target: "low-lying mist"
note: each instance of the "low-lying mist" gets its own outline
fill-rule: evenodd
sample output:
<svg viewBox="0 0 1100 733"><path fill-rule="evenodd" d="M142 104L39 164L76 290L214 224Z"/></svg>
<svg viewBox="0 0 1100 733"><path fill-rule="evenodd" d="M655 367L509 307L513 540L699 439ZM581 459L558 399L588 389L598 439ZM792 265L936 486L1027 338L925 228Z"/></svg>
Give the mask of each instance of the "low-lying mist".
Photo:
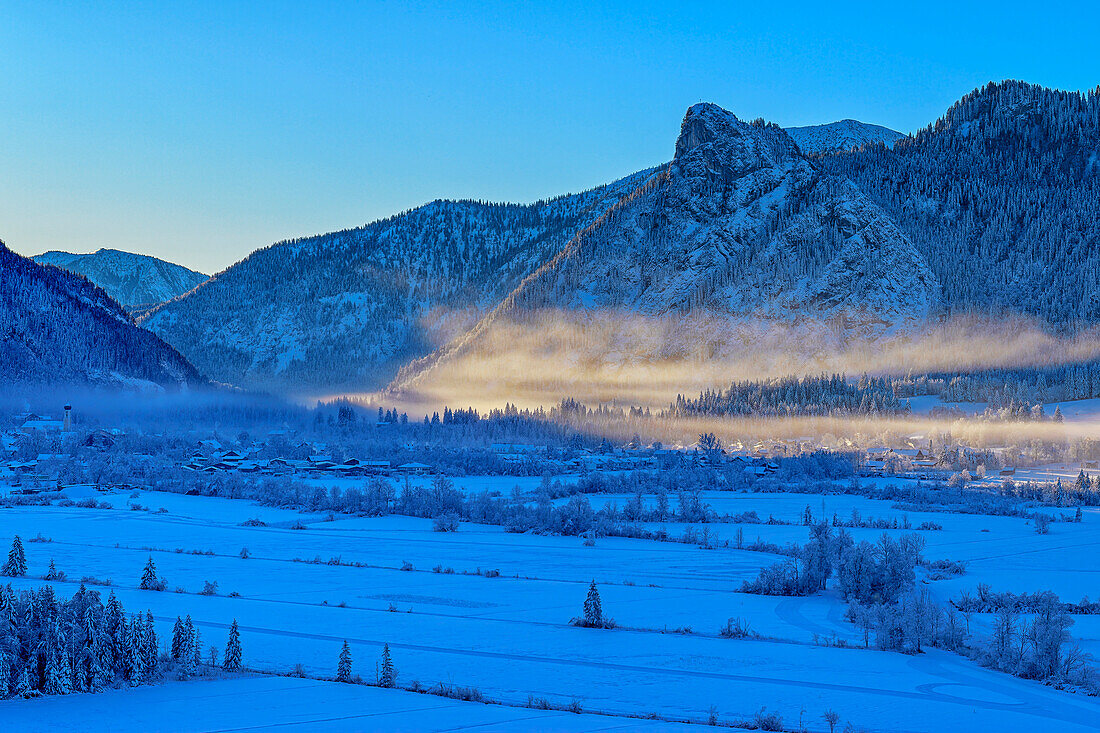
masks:
<svg viewBox="0 0 1100 733"><path fill-rule="evenodd" d="M911 376L939 372L971 372L1000 367L1027 367L1074 363L1100 358L1100 331L1093 329L1067 338L1054 335L1035 321L1022 318L984 319L957 316L919 329L883 328L880 334L866 327L854 333L849 324L804 320L797 323L736 319L711 313L655 317L621 313L541 311L519 320L495 318L481 328L475 338L449 348L430 366L396 383L387 395L411 404L487 407L510 403L525 407L554 404L566 396L587 403L665 407L678 395L728 386L731 381L827 373Z"/></svg>

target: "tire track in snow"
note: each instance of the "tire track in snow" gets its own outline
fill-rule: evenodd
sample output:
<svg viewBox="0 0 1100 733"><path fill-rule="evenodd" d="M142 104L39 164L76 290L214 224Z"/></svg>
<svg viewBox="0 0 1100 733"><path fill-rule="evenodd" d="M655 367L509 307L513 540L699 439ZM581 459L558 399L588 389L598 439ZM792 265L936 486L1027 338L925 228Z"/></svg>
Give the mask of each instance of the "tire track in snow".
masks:
<svg viewBox="0 0 1100 733"><path fill-rule="evenodd" d="M717 672L573 659L456 648L359 638L250 626L238 626L242 632L329 642L335 645L346 642L381 648L387 643L391 648L435 654L466 656L478 658L605 670L612 672L626 672L687 679L702 678L734 682L867 695L928 703L933 702L996 711L1029 714L1052 720L1059 720L1100 730L1100 716L1097 712L1076 706L1072 700L1057 701L1057 708L1045 700L1021 699L1012 703L1001 703L940 693L927 684L914 691L884 689L863 686ZM227 631L231 625L217 622L195 621L195 625ZM942 684L969 686L970 678L965 675L957 678L946 678ZM173 623L175 618L155 616L160 622ZM1008 690L1005 695L1019 698L1018 691ZM945 674L951 671L941 666L939 673Z"/></svg>

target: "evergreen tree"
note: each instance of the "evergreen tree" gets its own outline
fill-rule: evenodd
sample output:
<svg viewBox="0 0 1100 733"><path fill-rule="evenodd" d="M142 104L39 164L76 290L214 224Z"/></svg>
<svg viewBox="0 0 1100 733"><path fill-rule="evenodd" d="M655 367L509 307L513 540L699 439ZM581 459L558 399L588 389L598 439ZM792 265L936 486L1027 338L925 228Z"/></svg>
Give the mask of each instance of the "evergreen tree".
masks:
<svg viewBox="0 0 1100 733"><path fill-rule="evenodd" d="M17 534L13 540L9 553L8 560L0 570L0 574L11 577L18 577L25 576L27 572L27 567L24 549L20 538Z"/></svg>
<svg viewBox="0 0 1100 733"><path fill-rule="evenodd" d="M61 666L60 651L51 643L47 648L45 654L46 663L42 679L42 693L49 695L61 695L68 693L68 686L65 680L66 675Z"/></svg>
<svg viewBox="0 0 1100 733"><path fill-rule="evenodd" d="M396 686L396 677L397 673L392 661L390 649L387 642L384 646L381 661L381 669L378 676L378 686L385 688L392 688Z"/></svg>
<svg viewBox="0 0 1100 733"><path fill-rule="evenodd" d="M202 644L201 633L198 628L193 626L192 629L191 652L193 657L193 665L197 671L202 664Z"/></svg>
<svg viewBox="0 0 1100 733"><path fill-rule="evenodd" d="M112 589L105 612L105 625L104 632L106 636L105 642L106 650L109 655L110 661L106 666L110 670L117 670L121 668L120 662L125 658L124 647L125 649L124 634L125 619L123 609Z"/></svg>
<svg viewBox="0 0 1100 733"><path fill-rule="evenodd" d="M157 674L158 641L155 630L153 617L150 611L147 611L144 627L142 650L142 660L144 676L146 680L152 680L156 678Z"/></svg>
<svg viewBox="0 0 1100 733"><path fill-rule="evenodd" d="M198 641L198 635L195 629L195 624L188 613L186 625L184 627L184 644L182 649L180 649L180 654L183 658L184 667L183 674L185 679L189 677L194 677L196 669L195 662L198 655L195 650L199 648Z"/></svg>
<svg viewBox="0 0 1100 733"><path fill-rule="evenodd" d="M155 565L153 558L150 555L148 561L144 569L139 587L143 590L148 590L163 591L166 583L158 578Z"/></svg>
<svg viewBox="0 0 1100 733"><path fill-rule="evenodd" d="M347 641L345 640L340 654L336 679L337 682L349 683L352 681L351 676L351 669L352 661L350 649Z"/></svg>
<svg viewBox="0 0 1100 733"><path fill-rule="evenodd" d="M181 646L181 657L182 667L181 674L185 680L195 675L196 671L195 661L196 659L196 631L189 614L184 627L183 642Z"/></svg>
<svg viewBox="0 0 1100 733"><path fill-rule="evenodd" d="M241 661L242 653L241 649L239 627L236 619L234 619L231 626L223 663L223 669L228 672L238 672L241 668Z"/></svg>
<svg viewBox="0 0 1100 733"><path fill-rule="evenodd" d="M176 661L180 661L185 641L185 628L181 618L178 615L173 628L170 652L171 658Z"/></svg>
<svg viewBox="0 0 1100 733"><path fill-rule="evenodd" d="M590 585L586 599L583 608L585 625L591 627L602 627L603 623L602 609L600 597L594 579Z"/></svg>
<svg viewBox="0 0 1100 733"><path fill-rule="evenodd" d="M46 581L56 581L63 580L65 576L56 569L55 561L51 557L49 564L48 570L44 578Z"/></svg>
<svg viewBox="0 0 1100 733"><path fill-rule="evenodd" d="M126 625L125 660L125 676L134 686L144 681L144 666L142 656L142 642L144 635L143 623L141 617L135 613Z"/></svg>

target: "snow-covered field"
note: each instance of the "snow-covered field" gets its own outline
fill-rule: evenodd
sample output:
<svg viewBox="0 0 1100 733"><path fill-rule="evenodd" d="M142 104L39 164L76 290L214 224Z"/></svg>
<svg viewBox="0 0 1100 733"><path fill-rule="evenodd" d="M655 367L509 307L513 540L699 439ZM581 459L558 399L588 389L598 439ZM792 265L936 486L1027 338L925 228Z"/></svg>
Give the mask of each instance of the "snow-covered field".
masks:
<svg viewBox="0 0 1100 733"><path fill-rule="evenodd" d="M442 731L475 730L485 732L536 730L557 733L585 733L611 730L629 732L686 731L692 727L663 722L479 704L405 692L311 680L276 677L251 677L239 679L168 684L100 694L6 702L0 713L7 730L29 733L56 733L72 731L76 720L80 731L110 733L121 730L142 731L246 731L276 728L298 732L339 730Z"/></svg>
<svg viewBox="0 0 1100 733"><path fill-rule="evenodd" d="M245 501L144 492L104 497L116 510L20 506L0 510L0 537L49 538L25 543L30 575L14 581L16 588L37 586L51 558L68 577L56 590L70 596L83 576L107 578L127 609L152 611L163 641L177 615L192 615L207 644L223 645L232 619L240 623L247 667L284 674L300 663L308 675L333 677L341 643L350 642L356 673L372 680L382 644L390 644L402 683L467 685L509 705L525 705L531 694L563 705L577 699L586 711L704 722L713 705L721 721L747 720L764 705L795 728L801 714L809 730L827 730L820 713L831 708L856 725L891 731L1090 729L1100 728L1100 702L986 670L956 655L935 651L916 656L814 644L828 637L858 645L860 637L833 592L807 598L776 598L737 593L740 584L781 557L767 553L618 538L601 538L590 548L578 538L508 533L499 528L463 523L457 533L433 533L430 521L403 517L335 518L255 505ZM114 698L167 706L188 704L192 694L227 700L242 696L259 717L251 718L215 705L194 729L245 729L273 725L375 729L431 729L443 720L454 729L476 725L516 730L661 729L638 721L459 703L427 696L298 680L264 678L175 685L53 700L0 703L0 715L19 715L48 731L76 701L112 707ZM926 556L970 561L967 575L930 585L944 599L983 580L999 590L1052 588L1071 600L1086 592L1100 565L1092 551L1100 541L1100 514L1088 512L1082 524L1055 523L1045 536L1021 518L907 512L913 525L930 518L945 529L925 532ZM748 511L795 521L807 504L828 514L901 517L889 504L851 496L716 493L705 498L721 512ZM613 631L571 627L593 579L600 588L604 611L621 626ZM746 538L803 542L807 531L800 526L744 525ZM741 617L763 640L720 639L718 629L729 617ZM168 592L138 591L142 567L152 555ZM355 713L358 702L339 703L348 695L387 719L326 720ZM205 580L217 582L217 596L197 595ZM731 537L737 525L711 524L709 530ZM857 539L875 539L882 530L854 529ZM253 517L269 526L240 526ZM131 511L134 501L151 511Z"/></svg>

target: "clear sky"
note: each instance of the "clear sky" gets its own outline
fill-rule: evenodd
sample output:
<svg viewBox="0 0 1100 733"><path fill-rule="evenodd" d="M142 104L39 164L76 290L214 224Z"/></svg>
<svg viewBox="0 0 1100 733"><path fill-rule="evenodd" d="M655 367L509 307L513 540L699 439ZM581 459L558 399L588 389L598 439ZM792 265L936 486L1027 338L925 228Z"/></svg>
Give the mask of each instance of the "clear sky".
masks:
<svg viewBox="0 0 1100 733"><path fill-rule="evenodd" d="M151 254L211 273L276 240L352 227L441 197L525 201L591 187L670 158L682 114L695 101L712 101L745 118L764 117L787 127L852 117L910 132L934 120L957 98L988 81L1015 78L1064 89L1088 89L1100 83L1100 14L1095 4L933 3L778 3L572 2L499 4L395 2L359 3L205 2L141 4L0 0L0 238L23 255L54 249L89 251L106 246Z"/></svg>

